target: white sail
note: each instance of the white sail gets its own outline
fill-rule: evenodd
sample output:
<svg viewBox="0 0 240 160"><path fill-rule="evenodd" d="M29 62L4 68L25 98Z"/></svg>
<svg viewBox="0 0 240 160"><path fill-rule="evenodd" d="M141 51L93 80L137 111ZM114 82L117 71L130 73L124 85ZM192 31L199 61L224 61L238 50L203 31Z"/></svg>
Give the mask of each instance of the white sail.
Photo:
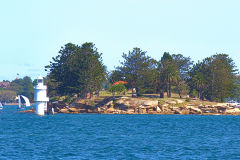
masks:
<svg viewBox="0 0 240 160"><path fill-rule="evenodd" d="M28 98L22 95L20 96L24 99L26 107L30 106L30 102Z"/></svg>
<svg viewBox="0 0 240 160"><path fill-rule="evenodd" d="M20 110L21 106L21 100L20 95L18 95L18 99L17 97L19 103L19 107L18 107Z"/></svg>
<svg viewBox="0 0 240 160"><path fill-rule="evenodd" d="M3 109L3 106L1 102L0 103L0 109Z"/></svg>

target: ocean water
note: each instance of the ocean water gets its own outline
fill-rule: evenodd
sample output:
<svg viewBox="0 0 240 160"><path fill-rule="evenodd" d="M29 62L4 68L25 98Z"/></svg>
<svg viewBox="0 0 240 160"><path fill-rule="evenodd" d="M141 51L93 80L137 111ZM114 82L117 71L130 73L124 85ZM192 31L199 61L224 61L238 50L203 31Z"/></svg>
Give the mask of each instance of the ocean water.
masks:
<svg viewBox="0 0 240 160"><path fill-rule="evenodd" d="M4 108L0 113L0 159L95 159L188 159L240 159L240 116L211 116L189 115L109 115L87 114L58 114L45 116L41 117L30 113L18 113L15 106L9 106Z"/></svg>

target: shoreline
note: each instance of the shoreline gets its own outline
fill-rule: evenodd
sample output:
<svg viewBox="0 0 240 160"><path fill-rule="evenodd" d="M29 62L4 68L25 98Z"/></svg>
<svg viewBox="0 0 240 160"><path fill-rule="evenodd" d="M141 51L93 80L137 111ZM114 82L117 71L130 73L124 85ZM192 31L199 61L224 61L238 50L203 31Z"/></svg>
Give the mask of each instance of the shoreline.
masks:
<svg viewBox="0 0 240 160"><path fill-rule="evenodd" d="M183 99L170 99L160 100L141 98L120 97L113 101L112 97L108 97L97 103L92 102L94 101L89 102L89 99L82 99L70 104L62 102L53 103L49 103L48 108L49 113L51 113L51 108L54 108L55 114L59 113L66 114L137 114L168 115L240 115L240 109L229 104L225 103L210 102L208 101L192 100L189 102L187 102ZM35 109L33 108L29 110L22 111L20 112L31 113L35 113Z"/></svg>

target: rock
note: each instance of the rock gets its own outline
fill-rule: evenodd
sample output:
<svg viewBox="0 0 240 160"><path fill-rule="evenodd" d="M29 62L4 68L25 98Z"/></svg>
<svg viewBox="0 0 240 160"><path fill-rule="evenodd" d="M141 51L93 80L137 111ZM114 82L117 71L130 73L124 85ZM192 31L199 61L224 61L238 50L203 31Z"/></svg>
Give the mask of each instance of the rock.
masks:
<svg viewBox="0 0 240 160"><path fill-rule="evenodd" d="M189 110L187 109L185 109L180 112L183 114L190 114Z"/></svg>
<svg viewBox="0 0 240 160"><path fill-rule="evenodd" d="M224 112L227 114L240 114L240 109L239 108L235 108L233 109L228 109Z"/></svg>
<svg viewBox="0 0 240 160"><path fill-rule="evenodd" d="M59 112L62 113L70 113L69 110L70 109L64 108L62 110L61 108Z"/></svg>
<svg viewBox="0 0 240 160"><path fill-rule="evenodd" d="M70 113L71 112L75 112L79 113L79 109L73 108L69 108Z"/></svg>
<svg viewBox="0 0 240 160"><path fill-rule="evenodd" d="M217 103L216 106L228 106L228 104L226 103Z"/></svg>
<svg viewBox="0 0 240 160"><path fill-rule="evenodd" d="M123 99L120 99L115 102L119 104L123 104L127 101Z"/></svg>
<svg viewBox="0 0 240 160"><path fill-rule="evenodd" d="M173 111L175 112L173 113L178 114L182 114L182 112L178 109L177 109Z"/></svg>
<svg viewBox="0 0 240 160"><path fill-rule="evenodd" d="M134 100L130 100L129 103L130 106L132 106L136 107L144 104L144 101L139 99L135 100L134 98Z"/></svg>
<svg viewBox="0 0 240 160"><path fill-rule="evenodd" d="M176 99L177 103L184 103L184 101L182 100Z"/></svg>
<svg viewBox="0 0 240 160"><path fill-rule="evenodd" d="M178 102L173 101L167 101L168 104L174 105Z"/></svg>
<svg viewBox="0 0 240 160"><path fill-rule="evenodd" d="M201 109L191 106L188 106L185 108L189 109L190 113L195 114L202 114L202 113Z"/></svg>
<svg viewBox="0 0 240 160"><path fill-rule="evenodd" d="M156 109L157 112L161 112L161 110L159 106L157 106Z"/></svg>
<svg viewBox="0 0 240 160"><path fill-rule="evenodd" d="M106 110L109 112L114 112L116 110L112 107L111 107Z"/></svg>
<svg viewBox="0 0 240 160"><path fill-rule="evenodd" d="M227 108L226 106L217 106L218 112L221 113L226 113L224 112L228 109Z"/></svg>
<svg viewBox="0 0 240 160"><path fill-rule="evenodd" d="M105 106L109 106L113 105L113 101L109 101L109 102L105 104Z"/></svg>
<svg viewBox="0 0 240 160"><path fill-rule="evenodd" d="M130 106L129 101L128 99L120 99L116 101L117 104L121 104L126 106Z"/></svg>
<svg viewBox="0 0 240 160"><path fill-rule="evenodd" d="M161 106L166 107L170 106L168 105L170 104L164 104Z"/></svg>
<svg viewBox="0 0 240 160"><path fill-rule="evenodd" d="M147 100L146 102L145 100L143 104L146 106L157 106L158 105L158 101L153 101Z"/></svg>
<svg viewBox="0 0 240 160"><path fill-rule="evenodd" d="M128 108L130 109L127 109L126 113L128 114L132 114L136 111L132 108Z"/></svg>

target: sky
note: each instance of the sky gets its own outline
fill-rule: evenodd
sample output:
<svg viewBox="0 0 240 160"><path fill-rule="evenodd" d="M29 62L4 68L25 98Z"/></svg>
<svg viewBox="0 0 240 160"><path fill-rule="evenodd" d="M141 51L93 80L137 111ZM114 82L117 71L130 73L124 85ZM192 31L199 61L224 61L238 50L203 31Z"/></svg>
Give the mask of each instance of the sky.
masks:
<svg viewBox="0 0 240 160"><path fill-rule="evenodd" d="M240 69L240 4L240 0L142 0L37 0L0 0L0 81L5 80L11 80L29 75L33 80L40 75L45 76L44 66L48 65L52 58L57 56L60 48L69 42L80 45L86 42L93 42L97 47L99 52L103 53L103 61L109 71L114 69L122 60L122 53L126 53L136 47L140 47L143 51L147 51L147 55L159 60L165 51L171 54L182 54L187 57L189 56L196 62L217 53L226 53L233 59L238 69Z"/></svg>

